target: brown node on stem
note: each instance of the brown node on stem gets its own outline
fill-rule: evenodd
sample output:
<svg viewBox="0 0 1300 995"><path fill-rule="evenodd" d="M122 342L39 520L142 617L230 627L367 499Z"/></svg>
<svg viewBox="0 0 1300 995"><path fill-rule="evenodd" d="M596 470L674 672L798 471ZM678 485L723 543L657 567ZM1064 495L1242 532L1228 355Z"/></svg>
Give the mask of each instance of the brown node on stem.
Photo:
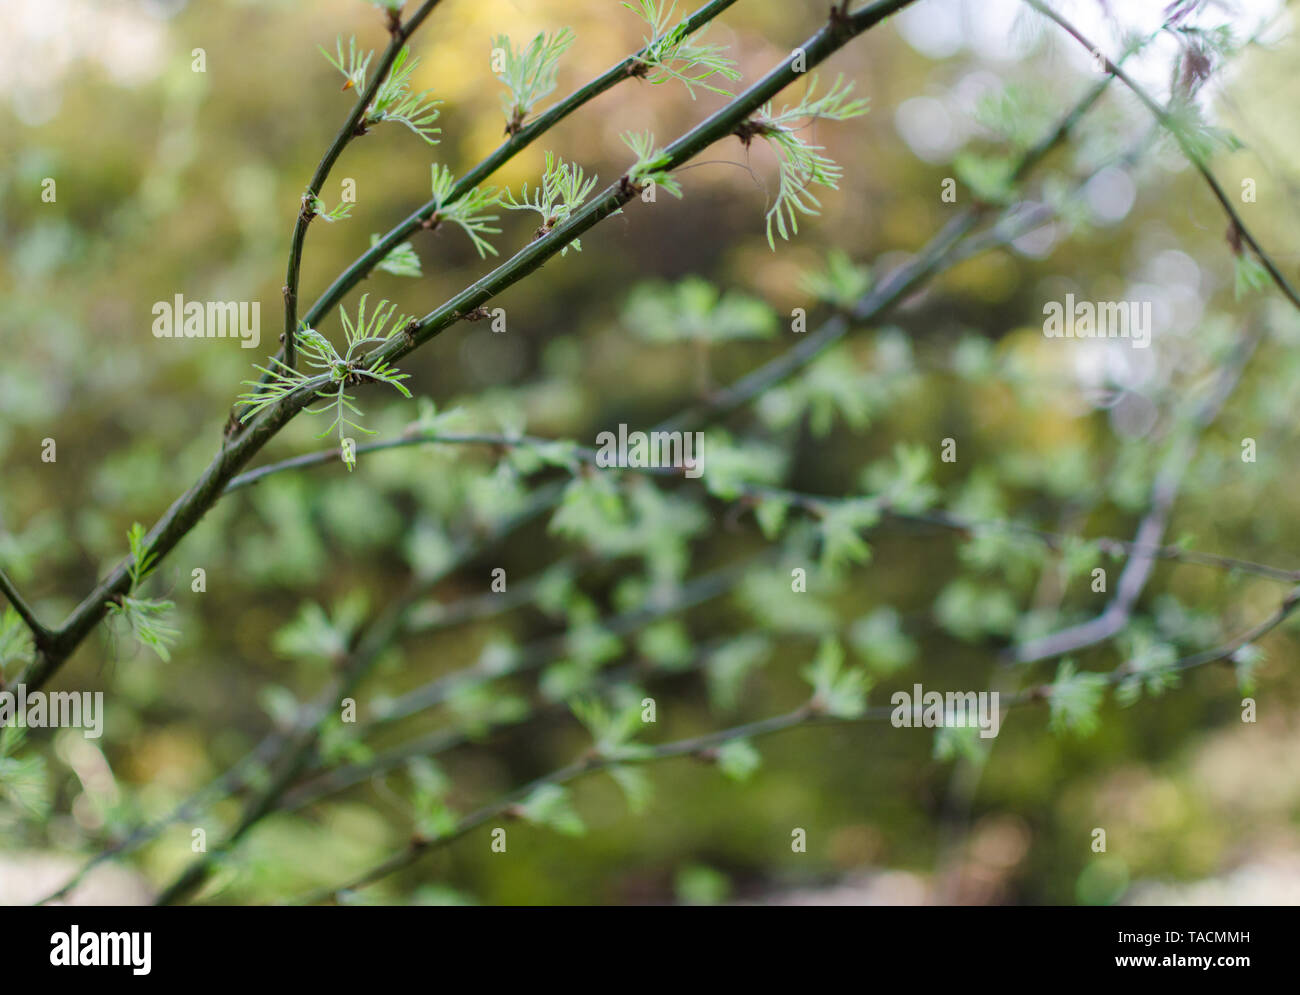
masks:
<svg viewBox="0 0 1300 995"><path fill-rule="evenodd" d="M524 113L521 109L516 108L505 126L504 133L508 136L513 136L521 130L523 125Z"/></svg>
<svg viewBox="0 0 1300 995"><path fill-rule="evenodd" d="M848 32L850 25L848 10L848 0L842 0L841 4L832 4L829 15L829 23L832 33L838 36Z"/></svg>
<svg viewBox="0 0 1300 995"><path fill-rule="evenodd" d="M390 7L386 11L386 26L391 35L397 38L402 37L404 33L401 21L401 11L400 7L396 9Z"/></svg>
<svg viewBox="0 0 1300 995"><path fill-rule="evenodd" d="M475 322L489 317L489 313L487 309L481 306L479 306L461 315L462 319L471 322Z"/></svg>
<svg viewBox="0 0 1300 995"><path fill-rule="evenodd" d="M776 129L769 123L760 119L750 118L739 123L732 132L747 148L755 138L766 136L775 133Z"/></svg>
<svg viewBox="0 0 1300 995"><path fill-rule="evenodd" d="M1236 219L1230 219L1228 227L1225 233L1225 237L1235 256L1241 256L1243 252L1243 244L1242 231Z"/></svg>
<svg viewBox="0 0 1300 995"><path fill-rule="evenodd" d="M1213 74L1213 63L1209 54L1198 45L1186 45L1179 69L1179 88L1187 97L1193 95Z"/></svg>
<svg viewBox="0 0 1300 995"><path fill-rule="evenodd" d="M643 79L647 77L650 70L649 64L638 58L632 60L625 69L626 77Z"/></svg>
<svg viewBox="0 0 1300 995"><path fill-rule="evenodd" d="M232 436L240 429L242 422L235 407L232 407L227 420L223 428L223 438L229 439Z"/></svg>

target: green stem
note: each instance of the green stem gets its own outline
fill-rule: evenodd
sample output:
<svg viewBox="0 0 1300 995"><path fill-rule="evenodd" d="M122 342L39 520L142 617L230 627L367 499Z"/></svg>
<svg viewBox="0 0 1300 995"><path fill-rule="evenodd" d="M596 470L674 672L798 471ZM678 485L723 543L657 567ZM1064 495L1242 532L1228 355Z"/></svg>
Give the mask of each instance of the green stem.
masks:
<svg viewBox="0 0 1300 995"><path fill-rule="evenodd" d="M358 134L363 118L388 75L392 65L409 39L441 0L426 0L406 22L400 23L395 15L390 25L391 41L380 60L373 76L340 129L326 150L310 181L295 222L288 259L283 293L285 310L283 356L283 363L291 369L295 366L295 335L297 328L297 300L301 263L307 228L314 215L311 203L319 194L333 166L345 148Z"/></svg>
<svg viewBox="0 0 1300 995"><path fill-rule="evenodd" d="M427 342L542 265L602 220L616 213L637 196L638 189L624 176L546 235L533 241L516 255L430 313L409 326L405 335L395 338L366 354L365 365L392 363ZM675 170L713 143L735 133L738 127L776 94L866 30L916 0L880 0L849 14L836 7L829 22L794 50L790 56L742 94L663 150L663 171Z"/></svg>
<svg viewBox="0 0 1300 995"><path fill-rule="evenodd" d="M596 97L633 76L631 71L646 52L644 48L615 65L544 112L503 141L496 149L457 181L443 204L431 199L392 229L341 273L303 317L308 326L313 326L323 318L398 245L419 229L439 208L456 202L487 179L518 153L571 114ZM711 21L733 4L737 0L712 0L685 20L688 33L693 33Z"/></svg>
<svg viewBox="0 0 1300 995"><path fill-rule="evenodd" d="M37 618L34 612L22 597L8 576L0 569L0 591L9 601L18 615L31 631L33 639L38 651L44 649L52 638L52 633Z"/></svg>

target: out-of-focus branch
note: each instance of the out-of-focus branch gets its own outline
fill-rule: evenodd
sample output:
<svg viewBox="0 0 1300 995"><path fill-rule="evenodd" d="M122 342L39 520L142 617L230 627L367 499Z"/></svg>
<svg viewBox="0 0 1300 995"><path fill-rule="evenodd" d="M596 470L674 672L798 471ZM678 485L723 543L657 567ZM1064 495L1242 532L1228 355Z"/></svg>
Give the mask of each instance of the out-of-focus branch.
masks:
<svg viewBox="0 0 1300 995"><path fill-rule="evenodd" d="M435 838L416 836L404 850L346 883L323 891L293 904L311 904L331 898L341 892L362 888L411 865L430 852L460 838L495 817L512 814L512 810L538 789L550 785L563 785L595 772L627 764L641 765L673 757L693 755L708 758L709 752L735 740L757 738L808 723L821 716L808 705L792 712L731 728L644 749L633 754L610 757L591 753L558 770L537 779L459 821L453 830Z"/></svg>
<svg viewBox="0 0 1300 995"><path fill-rule="evenodd" d="M363 633L339 668L340 674L328 694L318 716L301 723L283 752L277 769L267 785L248 803L232 831L207 853L196 859L164 889L155 902L160 905L174 904L185 900L202 886L212 872L216 858L232 849L247 832L275 807L283 793L294 783L310 761L320 737L324 719L330 714L337 714L341 700L352 694L403 628L409 612L420 602L430 581L424 580L411 585L406 593L388 605L377 620ZM521 521L529 519L549 505L551 495L546 487L532 495L527 507L499 527L491 540L507 534ZM444 575L481 550L482 544L466 539L440 574Z"/></svg>
<svg viewBox="0 0 1300 995"><path fill-rule="evenodd" d="M521 650L509 664L491 668L471 667L443 675L428 683L414 688L392 701L361 730L363 734L373 727L394 722L443 703L468 682L475 682L516 675L539 669L564 657L567 645L566 636L559 635L541 639ZM731 590L755 569L756 565L768 557L759 555L740 564L711 571L687 581L671 599L659 604L649 603L603 618L599 624L603 630L616 636L626 635L668 616L682 613L722 596Z"/></svg>
<svg viewBox="0 0 1300 995"><path fill-rule="evenodd" d="M1300 310L1300 293L1291 285L1275 263L1249 230L1228 196L1198 152L1191 147L1167 111L1128 74L1108 58L1071 23L1041 0L1023 0L1031 7L1054 22L1099 60L1103 68L1122 82L1147 108L1176 141L1184 155L1204 180L1230 221L1230 240L1235 246L1238 240L1252 250L1276 286L1296 308Z"/></svg>
<svg viewBox="0 0 1300 995"><path fill-rule="evenodd" d="M808 704L789 713L687 739L651 747L626 756L607 756L591 752L562 768L541 777L474 812L458 822L452 830L435 838L416 836L403 850L341 884L315 892L291 904L313 904L335 899L340 893L358 890L415 864L428 854L459 839L497 817L516 815L518 805L539 788L549 785L563 785L591 773L625 764L644 764L681 756L694 756L708 760L714 759L717 748L739 739L754 739L801 726L816 724L848 725L888 720L895 709L887 707L868 708L855 717L840 717L823 714ZM1144 669L1144 676L1166 671L1182 672L1211 663L1229 659L1243 646L1253 643L1286 621L1300 605L1300 588L1293 589L1272 615L1220 646L1179 659L1163 667ZM1039 684L1000 702L1001 711L1030 704L1051 702L1052 685ZM1129 675L1122 666L1106 676L1107 684L1115 685Z"/></svg>
<svg viewBox="0 0 1300 995"><path fill-rule="evenodd" d="M69 880L35 904L47 904L64 897L97 865L134 851L177 822L195 818L221 800L252 785L254 773L280 752L293 731L272 731L230 768L176 806L165 816L136 828L85 862ZM423 609L416 599L423 599L430 588L444 577L440 574L413 587L412 606L403 619L407 630L423 632L435 628L443 628L494 616L526 602L535 595L541 583L537 577L511 585L510 593L494 593L464 598L439 608L436 614ZM313 726L330 713L337 696L331 688L309 710L314 717L301 722L300 727Z"/></svg>
<svg viewBox="0 0 1300 995"><path fill-rule="evenodd" d="M1300 569L1287 569L1244 559L1159 543L1160 533L1154 534L1154 541L1143 541L1153 535L1150 529L1130 541L1109 536L1083 538L1096 545L1102 553L1128 554L1136 560L1166 560L1260 576L1286 583L1300 583ZM534 436L488 433L416 432L355 447L357 454L426 445L480 445L503 449L563 447L567 454L588 465L597 466L597 451L566 440L554 440ZM974 519L942 511L924 512L903 511L882 503L879 510L885 517L963 532L1000 529L1030 536L1057 550L1068 540L1078 537L1055 531L1038 529L1012 520ZM846 501L863 501L864 496L845 497L813 494L782 488L737 484L735 501L751 503L773 498L816 515ZM335 463L340 450L331 448L264 465L232 480L228 491L250 486L271 475L282 472ZM682 477L682 468L670 466L620 467L610 472L629 472L658 477Z"/></svg>
<svg viewBox="0 0 1300 995"><path fill-rule="evenodd" d="M1011 657L1016 663L1026 664L1076 651L1112 638L1128 625L1134 608L1145 587L1156 559L1150 551L1159 548L1173 504L1177 497L1183 477L1195 454L1200 435L1214 420L1239 380L1259 340L1259 336L1252 333L1239 344L1230 360L1221 368L1209 392L1183 429L1178 432L1155 477L1149 509L1140 522L1133 544L1137 551L1131 556L1118 580L1115 595L1101 614L1091 620L1023 644L1011 651Z"/></svg>

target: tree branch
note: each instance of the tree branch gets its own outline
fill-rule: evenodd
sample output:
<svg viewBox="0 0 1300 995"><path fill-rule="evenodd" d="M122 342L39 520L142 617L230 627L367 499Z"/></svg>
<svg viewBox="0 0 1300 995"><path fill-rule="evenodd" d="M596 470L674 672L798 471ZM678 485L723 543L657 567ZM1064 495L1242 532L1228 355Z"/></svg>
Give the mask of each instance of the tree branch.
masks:
<svg viewBox="0 0 1300 995"><path fill-rule="evenodd" d="M489 155L456 181L443 206L453 204L487 179L518 153L582 106L625 80L635 78L633 70L648 50L644 48L615 65L538 116L511 135ZM380 262L397 246L422 227L440 207L439 201L430 200L392 229L351 264L318 299L303 318L310 327L321 320ZM683 21L687 35L696 32L734 4L737 0L712 0Z"/></svg>
<svg viewBox="0 0 1300 995"><path fill-rule="evenodd" d="M497 816L504 815L538 789L548 785L563 785L585 776L614 766L644 764L673 757L692 755L699 756L737 739L758 738L808 723L820 716L806 705L789 713L694 737L656 746L626 757L608 757L590 754L566 766L535 780L459 821L453 831L435 838L415 837L406 849L342 885L325 890L291 904L312 904L335 896L340 892L362 888L411 865L427 854L460 838Z"/></svg>
<svg viewBox="0 0 1300 995"><path fill-rule="evenodd" d="M631 756L606 757L591 753L558 770L537 779L459 821L453 830L435 838L416 836L402 851L348 880L345 884L323 889L289 904L299 905L314 904L338 897L338 893L358 890L413 865L428 854L459 839L497 817L511 814L511 810L541 786L566 784L588 774L625 764L642 764L685 755L713 759L710 751L735 740L757 738L811 723L845 725L884 721L895 711L888 707L867 708L856 717L838 717L821 714L806 704L792 712L695 737L652 747ZM1288 619L1300 604L1300 587L1292 591L1273 614L1226 643L1212 649L1184 657L1165 666L1142 671L1146 675L1167 671L1182 672L1229 658L1242 647L1258 640ZM1042 683L998 703L1002 712L1025 705L1051 702L1052 685ZM1122 666L1106 676L1107 683L1114 686L1130 675Z"/></svg>
<svg viewBox="0 0 1300 995"><path fill-rule="evenodd" d="M450 327L488 300L532 272L604 218L609 217L635 196L634 187L620 181L545 237L539 239L442 306L363 357L362 370L400 358ZM186 535L219 498L230 481L265 444L314 399L316 387L309 385L294 390L253 418L243 431L228 439L198 482L176 501L145 538L146 550L159 561ZM666 170L676 168L713 142L728 135L753 112L801 74L795 71L793 54L754 86L667 148ZM23 674L30 686L40 687L105 615L110 598L130 588L129 559L120 564L95 587L54 635L51 649ZM802 45L804 69L814 67L868 28L916 0L879 0L851 14L839 14Z"/></svg>
<svg viewBox="0 0 1300 995"><path fill-rule="evenodd" d="M423 598L424 589L435 581L426 578L422 583L412 585L404 595L389 604L381 616L364 634L340 666L340 676L324 699L327 704L316 720L303 725L295 734L277 772L266 786L248 803L231 833L207 853L193 861L158 897L155 904L164 905L182 901L200 888L212 872L215 859L235 846L244 835L275 807L280 797L294 782L310 760L319 738L322 722L326 715L337 712L342 699L351 695L401 630L408 613ZM516 514L512 520L502 524L491 539L497 539L508 534L515 525L530 519L548 506L551 497L544 488L533 495L528 506ZM480 546L466 539L439 575L443 577L480 550Z"/></svg>
<svg viewBox="0 0 1300 995"><path fill-rule="evenodd" d="M1121 573L1114 597L1101 614L1091 620L1019 646L1010 653L1015 663L1026 664L1070 653L1112 638L1128 625L1134 608L1145 587L1156 558L1150 550L1158 549L1184 475L1195 454L1200 434L1213 422L1240 378L1259 340L1259 335L1249 335L1235 350L1235 355L1220 371L1208 395L1197 408L1189 424L1175 439L1156 476L1152 491L1150 508L1140 523L1133 544L1138 551L1132 556Z"/></svg>
<svg viewBox="0 0 1300 995"><path fill-rule="evenodd" d="M516 255L430 313L409 325L406 334L392 339L370 351L363 359L366 367L395 362L450 327L524 277L538 269L553 256L603 219L616 213L637 196L637 188L626 174L549 233L533 241ZM669 173L715 142L732 135L756 111L787 86L868 29L916 0L878 0L850 14L837 7L827 24L801 44L788 58L739 96L663 150L662 170Z"/></svg>
<svg viewBox="0 0 1300 995"><path fill-rule="evenodd" d="M394 62L410 37L438 4L441 0L426 0L405 23L400 22L400 13L392 13L389 28L392 39L380 60L374 75L321 159L310 181L295 222L287 264L284 289L284 339L282 349L285 365L291 368L295 365L294 341L297 328L297 299L301 262L307 228L314 215L311 203L319 194L332 168L344 149L359 133L359 127L376 94L385 81Z"/></svg>
<svg viewBox="0 0 1300 995"><path fill-rule="evenodd" d="M1067 20L1040 0L1024 0L1029 6L1054 22L1101 61L1105 70L1120 80L1146 107L1175 140L1186 158L1202 177L1230 221L1232 232L1253 251L1276 286L1296 308L1300 310L1300 293L1289 283L1276 264L1251 233L1225 192L1199 154L1190 146L1166 110L1120 67L1104 56L1096 46L1084 36Z"/></svg>
<svg viewBox="0 0 1300 995"><path fill-rule="evenodd" d="M1040 540L1053 549L1060 549L1065 541L1076 538L1095 544L1105 553L1125 553L1137 559L1160 559L1255 575L1290 584L1300 583L1300 569L1288 569L1239 558L1159 543L1159 534L1141 530L1133 541L1110 536L1082 537L1032 527L1012 520L971 519L946 512L907 512L881 505L881 514L899 520L933 525L947 530L970 532L987 529L1000 529L1021 533ZM554 440L534 436L487 433L414 433L356 446L357 454L428 445L480 445L503 449L522 447L547 448L562 444L578 461L597 467L597 451L568 440ZM755 502L769 497L816 514L839 503L869 499L870 495L843 496L823 495L757 485L738 485L736 502ZM265 465L234 478L227 488L227 492L250 486L273 474L337 462L340 450L333 448L301 455ZM681 469L673 466L617 467L612 472L626 471L654 477L681 477Z"/></svg>
<svg viewBox="0 0 1300 995"><path fill-rule="evenodd" d="M52 633L37 618L34 612L21 596L16 587L4 571L0 568L0 593L6 597L16 612L31 632L38 652L44 650L52 638Z"/></svg>

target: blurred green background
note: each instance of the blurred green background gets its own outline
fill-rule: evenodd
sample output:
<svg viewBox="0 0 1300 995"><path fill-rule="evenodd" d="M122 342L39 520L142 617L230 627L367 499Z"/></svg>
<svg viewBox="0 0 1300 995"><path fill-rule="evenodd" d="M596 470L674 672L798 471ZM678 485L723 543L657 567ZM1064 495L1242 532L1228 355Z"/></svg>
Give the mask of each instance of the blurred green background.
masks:
<svg viewBox="0 0 1300 995"><path fill-rule="evenodd" d="M340 35L383 46L381 15L362 2L6 2L0 27L0 563L47 621L61 620L124 549L132 522L153 523L211 459L240 383L275 343L288 238L303 187L353 100L318 51ZM1242 724L1237 675L1221 665L1190 673L1178 690L1123 707L1108 699L1092 736L1049 733L1045 708L1013 711L983 765L936 756L933 733L878 724L800 729L758 743L764 766L744 784L688 759L653 766L653 803L635 816L608 777L580 781L573 798L590 831L579 839L513 823L508 855L493 855L480 829L357 900L407 902L607 903L721 900L891 902L1300 901L1300 692L1294 627L1263 641L1258 724ZM1142 138L1151 123L1132 96L1113 86L1070 143L1027 182L1028 200L1068 202L1067 220L955 266L876 327L856 329L817 376L725 420L732 435L770 448L782 487L846 495L901 442L931 452L938 503L1081 535L1131 538L1163 452L1167 414L1200 390L1227 342L1254 326L1266 337L1188 471L1165 540L1282 567L1297 567L1296 410L1300 323L1271 287L1237 298L1223 214L1171 143L1159 140L1066 199L1060 191ZM791 346L790 310L822 314L802 278L838 249L878 280L961 210L938 195L961 152L995 157L1042 134L1094 81L1081 55L1012 4L922 2L834 56L821 78L843 73L872 104L866 118L815 128L845 176L790 243L767 248L762 217L777 178L770 151L726 140L680 173L686 197L632 205L500 298L510 330L461 323L405 361L413 393L464 411L465 430L514 430L587 444L621 422L644 428L690 404L700 375L699 349L645 341L629 314L638 286L696 275L770 306L778 334L712 346L707 376L723 385ZM160 568L156 587L176 601L182 634L167 664L104 624L60 673L55 686L107 692L105 738L34 733L30 748L46 758L45 816L0 803L0 901L30 901L140 822L159 818L250 750L290 707L326 686L329 665L292 658L274 636L308 601L330 606L359 591L372 612L515 495L492 450L450 447L367 454L354 474L336 464L277 476L223 500ZM672 484L667 526L647 522L640 552L580 559L573 584L603 615L635 602L658 572L689 577L737 564L745 581L657 633L699 647L753 632L771 640L768 663L740 684L734 710L722 707L699 672L647 672L662 741L792 708L807 695L799 674L825 632L840 632L874 676L873 705L897 688L980 689L996 679L1006 645L1097 613L1104 601L1042 544L887 522L871 533L872 559L794 602L751 516ZM417 84L444 101L436 147L390 125L351 144L321 194L331 207L352 177L358 198L349 220L310 226L301 282L306 305L370 242L427 199L431 161L462 173L500 143L504 119L487 59L493 34L575 28L551 103L641 45L642 22L613 0L446 0L416 37ZM1292 14L1284 14L1201 92L1207 117L1245 145L1212 160L1226 190L1254 178L1259 197L1238 209L1292 280L1298 271L1300 108ZM402 845L412 830L409 776L399 769L299 811L267 818L226 864L206 900L263 903L336 883ZM1081 667L1109 671L1138 639L1181 655L1217 645L1273 611L1287 586L1247 575L1169 562L1158 564L1126 637L1076 656ZM620 133L650 129L663 144L726 101L633 80L606 93L505 165L494 184L536 183L547 148L612 182L629 162ZM485 647L563 632L564 616L526 603L496 617L404 637L357 694L360 711L478 660ZM585 747L576 723L553 716L438 757L464 812L566 762ZM1159 336L1151 351L1066 348L1041 336L1042 303L1069 292L1088 299L1156 298ZM706 36L731 47L748 85L823 23L827 3L738 2ZM415 281L377 272L358 289L422 315L490 268L453 229L414 237L425 275ZM188 862L194 825L218 839L239 813L239 796L180 822L94 883L100 898L138 901ZM584 550L539 519L434 587L433 604L483 595L497 566L516 584ZM174 298L261 301L263 350L227 341L153 338L151 306ZM416 403L368 389L358 397L371 427L393 436L417 417ZM300 417L257 458L260 463L319 448L324 422ZM383 749L457 720L439 709L386 728L368 747ZM1280 8L1259 3L1204 14L1244 39ZM1140 74L1165 96L1178 45L1168 38L1140 60ZM535 222L508 214L495 241L504 259L530 239ZM1164 3L1116 4L1119 23L1149 31ZM1113 43L1104 8L1079 0L1069 13ZM656 655L632 632L609 665ZM534 674L501 683L533 702L545 697ZM790 852L794 826L808 830L808 853ZM1092 828L1107 828L1108 853L1090 851ZM947 437L960 444L955 465L936 459ZM1239 460L1244 437L1258 440L1258 462ZM206 593L189 591L193 568L207 571ZM44 439L57 440L57 462L40 461ZM56 179L57 201L41 202L44 178ZM1054 662L1025 679L1050 681Z"/></svg>

